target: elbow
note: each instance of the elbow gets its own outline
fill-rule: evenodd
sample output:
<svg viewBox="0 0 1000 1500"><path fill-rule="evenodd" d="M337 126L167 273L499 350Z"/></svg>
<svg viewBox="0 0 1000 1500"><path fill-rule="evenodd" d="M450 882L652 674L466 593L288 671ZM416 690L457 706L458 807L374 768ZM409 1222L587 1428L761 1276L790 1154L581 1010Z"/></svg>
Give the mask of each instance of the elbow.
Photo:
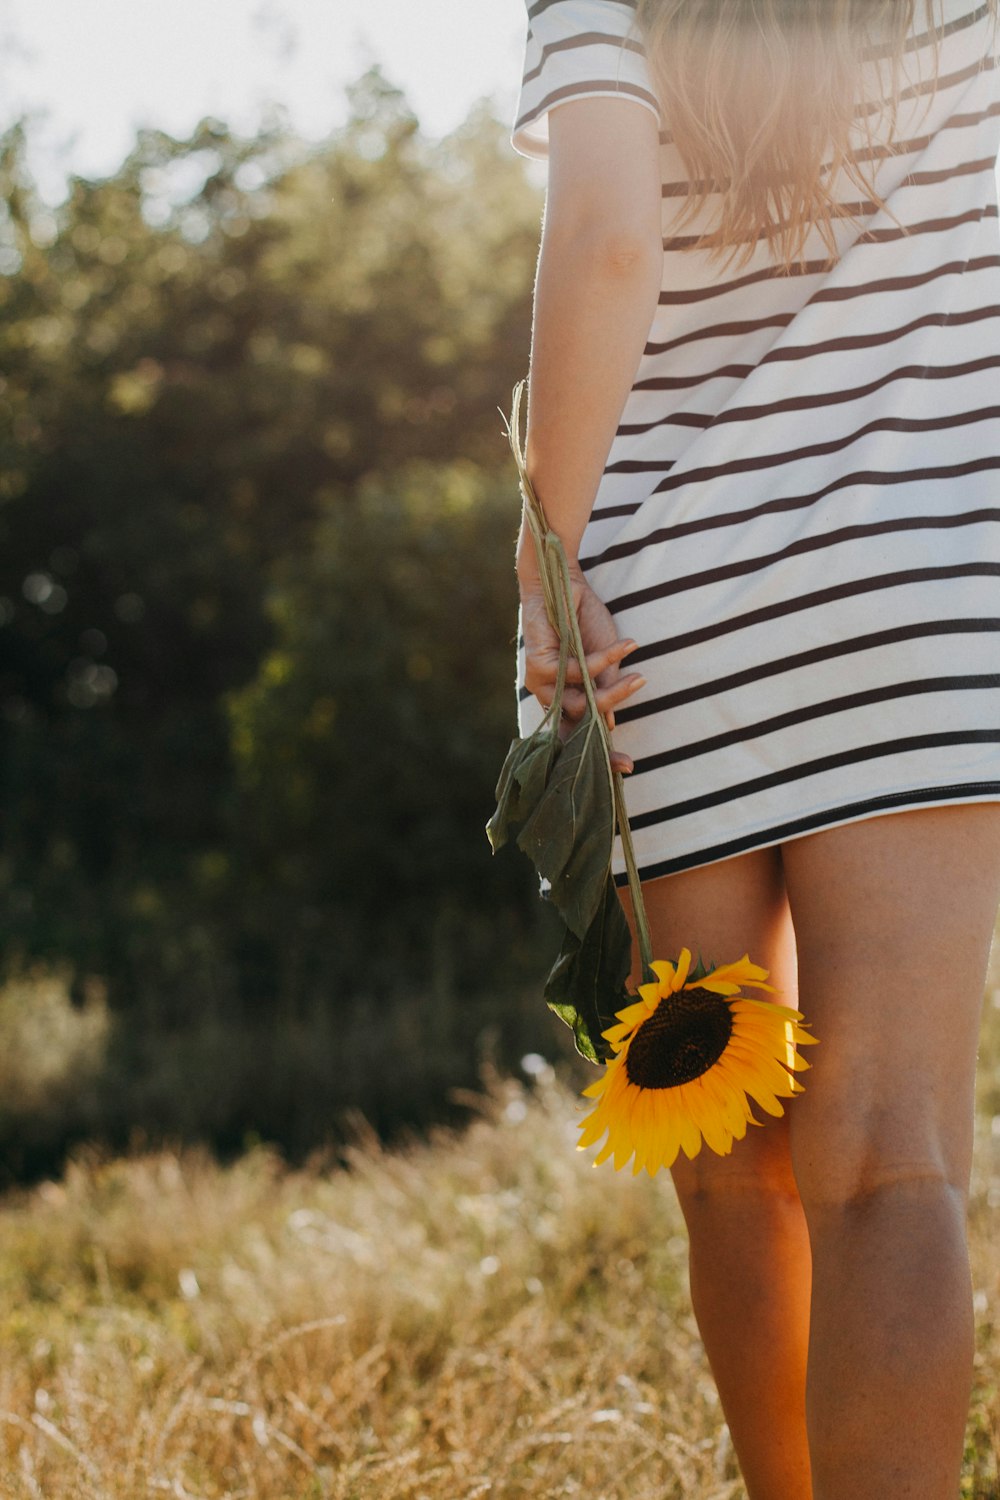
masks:
<svg viewBox="0 0 1000 1500"><path fill-rule="evenodd" d="M599 263L612 275L644 274L652 264L660 265L662 261L662 243L659 238L653 239L611 235L600 247L598 253Z"/></svg>
<svg viewBox="0 0 1000 1500"><path fill-rule="evenodd" d="M554 236L566 256L613 280L644 278L654 269L658 275L662 267L663 250L659 230L632 230L602 223L584 228L577 228L569 235Z"/></svg>

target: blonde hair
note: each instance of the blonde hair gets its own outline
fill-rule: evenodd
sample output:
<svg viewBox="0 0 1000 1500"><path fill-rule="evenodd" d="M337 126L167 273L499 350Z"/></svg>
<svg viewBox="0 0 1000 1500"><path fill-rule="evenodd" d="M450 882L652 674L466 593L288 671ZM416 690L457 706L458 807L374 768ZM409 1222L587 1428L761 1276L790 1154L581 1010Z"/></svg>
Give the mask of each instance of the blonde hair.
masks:
<svg viewBox="0 0 1000 1500"><path fill-rule="evenodd" d="M917 0L638 0L637 17L669 130L687 170L691 184L676 226L688 224L713 192L720 194L716 227L692 237L691 246L744 265L764 238L787 268L805 259L806 240L814 227L832 256L836 253L834 222L885 206L874 184L878 162L895 131L907 38L915 19ZM879 59L880 97L865 103L861 96L865 58ZM834 197L841 171L867 201L845 206ZM924 0L928 30L935 43L934 78L942 28L933 19L934 0Z"/></svg>

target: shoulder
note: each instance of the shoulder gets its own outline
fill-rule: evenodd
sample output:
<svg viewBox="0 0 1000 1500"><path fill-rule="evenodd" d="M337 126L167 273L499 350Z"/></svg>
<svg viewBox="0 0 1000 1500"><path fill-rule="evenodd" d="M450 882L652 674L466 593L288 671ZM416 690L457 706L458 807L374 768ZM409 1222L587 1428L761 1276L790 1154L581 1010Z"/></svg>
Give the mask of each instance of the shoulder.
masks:
<svg viewBox="0 0 1000 1500"><path fill-rule="evenodd" d="M577 99L611 97L630 104L651 115L658 130L662 124L660 104L650 76L637 17L636 0L526 0L527 25L521 86L511 138L514 149L526 156L544 159L549 154L550 118L556 107Z"/></svg>

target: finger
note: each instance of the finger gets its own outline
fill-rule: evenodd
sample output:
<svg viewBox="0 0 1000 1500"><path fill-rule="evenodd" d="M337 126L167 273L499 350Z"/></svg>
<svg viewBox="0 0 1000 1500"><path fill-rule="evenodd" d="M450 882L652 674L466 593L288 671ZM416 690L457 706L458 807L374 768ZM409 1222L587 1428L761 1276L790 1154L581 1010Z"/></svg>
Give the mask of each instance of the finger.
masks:
<svg viewBox="0 0 1000 1500"><path fill-rule="evenodd" d="M611 755L611 764L612 770L627 775L632 773L634 769L634 763L631 757L620 751L613 751Z"/></svg>
<svg viewBox="0 0 1000 1500"><path fill-rule="evenodd" d="M646 684L646 679L639 674L631 674L626 677L618 679L609 687L595 690L595 699L598 711L606 717L612 712L615 707ZM581 689L567 687L564 692L562 707L563 717L572 720L579 720L587 710L588 700L586 694ZM549 703L553 696L549 693Z"/></svg>
<svg viewBox="0 0 1000 1500"><path fill-rule="evenodd" d="M619 679L606 688L601 688L596 691L596 699L598 710L607 716L616 707L637 691L646 685L646 679L638 674L632 674Z"/></svg>
<svg viewBox="0 0 1000 1500"><path fill-rule="evenodd" d="M616 641L604 648L587 654L585 659L589 675L594 679L611 667L615 666L628 654L636 648L638 643L630 639ZM574 657L567 662L567 680L576 683L583 681L578 659Z"/></svg>
<svg viewBox="0 0 1000 1500"><path fill-rule="evenodd" d="M587 695L581 690L567 688L563 694L562 711L563 717L572 721L576 721L582 718L588 706Z"/></svg>
<svg viewBox="0 0 1000 1500"><path fill-rule="evenodd" d="M525 685L544 707L549 707L554 699L556 684L556 674L553 672L551 679L539 672L535 671L525 675ZM564 694L564 704L568 699L577 705L576 717L579 717L587 700L584 690L577 688L567 688Z"/></svg>
<svg viewBox="0 0 1000 1500"><path fill-rule="evenodd" d="M536 697L540 691L548 687L551 701L552 690L557 679L558 655L552 658L540 657L536 655L528 659L525 666L524 679L525 685Z"/></svg>

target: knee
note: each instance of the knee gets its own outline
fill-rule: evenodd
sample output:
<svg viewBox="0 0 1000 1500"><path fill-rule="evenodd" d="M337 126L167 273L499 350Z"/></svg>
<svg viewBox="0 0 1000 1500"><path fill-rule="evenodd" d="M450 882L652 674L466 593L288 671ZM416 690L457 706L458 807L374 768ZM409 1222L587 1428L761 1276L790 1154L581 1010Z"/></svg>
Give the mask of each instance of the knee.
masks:
<svg viewBox="0 0 1000 1500"><path fill-rule="evenodd" d="M799 1208L798 1191L787 1149L770 1151L753 1148L748 1141L736 1144L730 1157L721 1158L704 1148L692 1161L680 1157L672 1170L674 1185L686 1217L711 1217L718 1214L779 1213L786 1207Z"/></svg>
<svg viewBox="0 0 1000 1500"><path fill-rule="evenodd" d="M834 1217L855 1216L871 1211L878 1211L888 1203L929 1205L948 1200L964 1210L967 1199L968 1176L949 1167L942 1153L933 1151L903 1156L880 1151L874 1147L865 1152L838 1157L827 1152L796 1163L797 1188L807 1219L814 1223Z"/></svg>
<svg viewBox="0 0 1000 1500"><path fill-rule="evenodd" d="M807 1091L794 1111L790 1139L790 1155L798 1191L808 1217L839 1210L857 1213L895 1198L900 1204L910 1201L927 1203L954 1196L963 1202L968 1192L973 1140L973 1118L971 1108L960 1116L955 1108L943 1108L933 1100L910 1101L888 1091L889 1097L872 1101L861 1089L853 1095L845 1080L844 1088L836 1090L837 1104Z"/></svg>

